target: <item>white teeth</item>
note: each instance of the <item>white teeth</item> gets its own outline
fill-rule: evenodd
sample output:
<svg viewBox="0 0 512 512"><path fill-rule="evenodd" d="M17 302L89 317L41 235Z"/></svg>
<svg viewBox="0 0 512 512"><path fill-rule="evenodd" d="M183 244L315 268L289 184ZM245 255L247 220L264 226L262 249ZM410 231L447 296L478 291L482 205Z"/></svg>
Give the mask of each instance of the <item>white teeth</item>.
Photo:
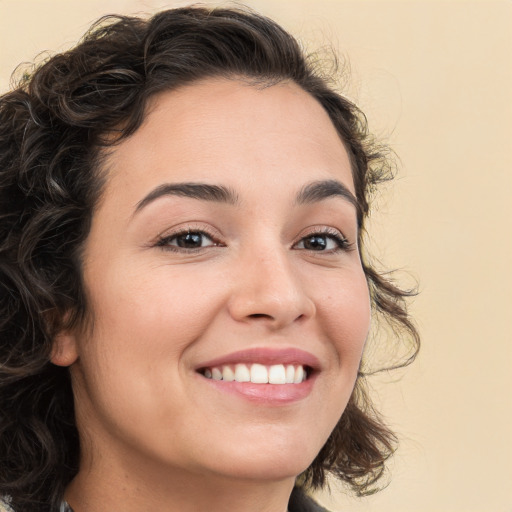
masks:
<svg viewBox="0 0 512 512"><path fill-rule="evenodd" d="M264 365L258 364L252 364L250 371L250 379L252 383L269 383L269 375L267 369Z"/></svg>
<svg viewBox="0 0 512 512"><path fill-rule="evenodd" d="M286 384L286 376L285 369L284 365L272 365L269 369L269 375L268 380L270 384Z"/></svg>
<svg viewBox="0 0 512 512"><path fill-rule="evenodd" d="M233 370L233 366L227 365L221 367L214 367L205 369L203 374L205 378L216 380L222 380L228 382L236 381L237 382L249 382L259 384L298 384L307 379L307 374L302 365L295 366L291 364L286 365L280 364L267 366L257 363L249 365L243 364L236 364Z"/></svg>
<svg viewBox="0 0 512 512"><path fill-rule="evenodd" d="M245 364L237 364L235 367L235 380L238 382L249 382L251 379L249 370Z"/></svg>
<svg viewBox="0 0 512 512"><path fill-rule="evenodd" d="M295 372L294 383L300 383L303 381L304 377L304 371L302 366L298 366Z"/></svg>
<svg viewBox="0 0 512 512"><path fill-rule="evenodd" d="M231 367L229 366L223 366L222 369L222 380L230 382L235 380L235 375Z"/></svg>

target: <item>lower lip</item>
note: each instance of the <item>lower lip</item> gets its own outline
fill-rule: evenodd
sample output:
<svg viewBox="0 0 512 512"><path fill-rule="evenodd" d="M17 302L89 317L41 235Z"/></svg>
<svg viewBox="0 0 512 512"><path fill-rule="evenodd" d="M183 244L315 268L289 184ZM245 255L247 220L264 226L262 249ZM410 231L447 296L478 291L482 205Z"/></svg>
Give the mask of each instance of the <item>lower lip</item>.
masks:
<svg viewBox="0 0 512 512"><path fill-rule="evenodd" d="M246 382L227 381L208 379L199 374L199 376L204 382L212 386L220 392L237 395L247 400L261 404L272 405L285 405L300 401L308 396L312 390L316 375L312 375L303 382L298 384L258 384Z"/></svg>

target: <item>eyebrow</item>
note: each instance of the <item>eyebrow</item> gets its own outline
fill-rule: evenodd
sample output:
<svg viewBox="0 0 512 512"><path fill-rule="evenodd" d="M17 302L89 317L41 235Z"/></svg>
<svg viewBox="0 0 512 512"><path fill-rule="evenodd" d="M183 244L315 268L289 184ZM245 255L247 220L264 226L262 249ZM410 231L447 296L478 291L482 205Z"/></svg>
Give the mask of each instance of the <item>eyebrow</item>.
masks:
<svg viewBox="0 0 512 512"><path fill-rule="evenodd" d="M215 185L200 183L174 183L172 184L164 184L159 186L152 191L140 201L136 204L135 213L136 213L152 202L161 197L169 195L230 204L236 205L239 202L237 194L229 188L219 185Z"/></svg>
<svg viewBox="0 0 512 512"><path fill-rule="evenodd" d="M342 183L336 180L324 180L313 182L304 186L298 194L296 200L296 204L306 204L315 203L331 197L340 197L346 200L359 210L359 204L357 199L351 191Z"/></svg>
<svg viewBox="0 0 512 512"><path fill-rule="evenodd" d="M239 204L239 198L236 192L226 186L191 182L189 183L168 183L160 185L154 189L140 201L136 205L134 214L138 212L149 204L158 199L165 196L176 196L235 205ZM346 200L355 207L358 212L360 207L356 198L350 190L342 183L336 180L323 180L310 183L304 186L296 196L295 203L301 205L315 203L333 197L340 197Z"/></svg>

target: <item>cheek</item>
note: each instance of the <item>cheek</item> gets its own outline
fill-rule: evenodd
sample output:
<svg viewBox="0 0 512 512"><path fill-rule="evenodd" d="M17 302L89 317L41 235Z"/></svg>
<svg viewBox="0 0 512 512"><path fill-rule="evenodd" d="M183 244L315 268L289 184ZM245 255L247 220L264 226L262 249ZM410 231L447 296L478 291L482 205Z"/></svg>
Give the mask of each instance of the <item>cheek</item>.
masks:
<svg viewBox="0 0 512 512"><path fill-rule="evenodd" d="M201 286L202 279L191 279L189 275L177 268L162 266L154 269L136 268L129 272L121 272L119 267L111 267L96 279L102 284L96 285L91 299L96 319L95 326L99 335L110 339L109 344L115 345L117 340L124 353L131 347L135 352L156 349L162 344L165 350L171 350L191 341L215 313L215 287L211 284Z"/></svg>
<svg viewBox="0 0 512 512"><path fill-rule="evenodd" d="M128 400L126 407L136 403L150 413L154 405L152 401L155 397L154 389L158 389L169 396L181 386L182 378L187 371L187 354L190 349L213 322L221 303L222 288L204 279L193 279L181 269L163 265L150 271L137 268L131 271L120 265L113 265L108 268L103 266L97 274L94 287L89 295L94 321L92 335L83 338L79 344L79 352L81 371L90 396L108 408L109 402L114 401L121 407L124 399Z"/></svg>
<svg viewBox="0 0 512 512"><path fill-rule="evenodd" d="M354 373L357 373L363 349L369 332L371 316L371 310L369 292L365 276L362 271L356 271L331 282L329 287L325 289L321 299L317 301L320 323L337 356L339 364L346 367L350 365Z"/></svg>

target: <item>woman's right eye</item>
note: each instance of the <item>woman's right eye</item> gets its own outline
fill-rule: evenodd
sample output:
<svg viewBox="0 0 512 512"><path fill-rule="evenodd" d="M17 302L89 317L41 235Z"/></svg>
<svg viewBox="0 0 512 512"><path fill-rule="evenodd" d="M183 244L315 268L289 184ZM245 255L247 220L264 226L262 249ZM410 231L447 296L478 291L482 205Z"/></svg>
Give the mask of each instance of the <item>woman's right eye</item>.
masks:
<svg viewBox="0 0 512 512"><path fill-rule="evenodd" d="M180 249L188 250L201 249L205 247L216 246L220 244L214 240L207 233L200 231L185 231L187 232L178 233L163 237L158 241L156 245L165 249L177 250Z"/></svg>

